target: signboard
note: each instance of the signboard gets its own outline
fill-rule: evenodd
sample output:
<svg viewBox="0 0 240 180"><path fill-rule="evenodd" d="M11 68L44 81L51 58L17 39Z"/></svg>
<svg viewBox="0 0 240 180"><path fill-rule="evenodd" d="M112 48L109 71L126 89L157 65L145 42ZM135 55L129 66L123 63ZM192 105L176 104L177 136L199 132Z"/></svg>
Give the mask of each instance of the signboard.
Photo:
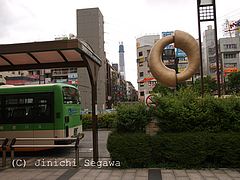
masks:
<svg viewBox="0 0 240 180"><path fill-rule="evenodd" d="M179 57L187 57L186 53L182 50L178 48L177 48L176 52L176 56Z"/></svg>
<svg viewBox="0 0 240 180"><path fill-rule="evenodd" d="M174 33L174 31L169 31L165 32L162 32L162 38L168 36L169 35L173 35Z"/></svg>
<svg viewBox="0 0 240 180"><path fill-rule="evenodd" d="M137 61L137 63L144 62L144 61L148 61L148 57L141 57L143 58L138 58Z"/></svg>
<svg viewBox="0 0 240 180"><path fill-rule="evenodd" d="M76 73L68 73L68 79L77 79L78 78L78 74Z"/></svg>
<svg viewBox="0 0 240 180"><path fill-rule="evenodd" d="M178 63L188 63L188 58L186 57L179 57L178 59Z"/></svg>
<svg viewBox="0 0 240 180"><path fill-rule="evenodd" d="M225 67L224 70L225 74L226 73L238 72L238 68L236 67Z"/></svg>
<svg viewBox="0 0 240 180"><path fill-rule="evenodd" d="M238 37L238 36L240 32L240 21L236 21L230 20L232 21L226 20L224 24L223 25L223 30L225 35L228 36L230 35L230 37Z"/></svg>
<svg viewBox="0 0 240 180"><path fill-rule="evenodd" d="M39 75L26 75L26 77L34 78L35 79L39 79Z"/></svg>
<svg viewBox="0 0 240 180"><path fill-rule="evenodd" d="M162 38L166 37L167 36L175 34L174 33L174 31L165 31L167 32L162 32ZM173 43L168 45L164 48L167 49L174 49L175 48L173 44Z"/></svg>
<svg viewBox="0 0 240 180"><path fill-rule="evenodd" d="M57 84L58 83L67 82L67 79L56 79Z"/></svg>
<svg viewBox="0 0 240 180"><path fill-rule="evenodd" d="M153 99L154 96L150 94L146 94L145 97L145 103L148 107L153 106L157 106L159 105L155 103Z"/></svg>
<svg viewBox="0 0 240 180"><path fill-rule="evenodd" d="M180 73L184 71L187 67L178 67L178 72Z"/></svg>

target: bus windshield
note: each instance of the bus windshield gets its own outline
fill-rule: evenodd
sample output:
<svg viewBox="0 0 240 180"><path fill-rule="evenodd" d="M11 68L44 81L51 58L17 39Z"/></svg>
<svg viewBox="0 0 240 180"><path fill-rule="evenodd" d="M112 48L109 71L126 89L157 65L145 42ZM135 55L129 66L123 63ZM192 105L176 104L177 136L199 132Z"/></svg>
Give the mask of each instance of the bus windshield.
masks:
<svg viewBox="0 0 240 180"><path fill-rule="evenodd" d="M79 104L81 103L80 98L80 96L78 90L74 88L70 87L64 87L62 88L63 94L63 98L64 104Z"/></svg>

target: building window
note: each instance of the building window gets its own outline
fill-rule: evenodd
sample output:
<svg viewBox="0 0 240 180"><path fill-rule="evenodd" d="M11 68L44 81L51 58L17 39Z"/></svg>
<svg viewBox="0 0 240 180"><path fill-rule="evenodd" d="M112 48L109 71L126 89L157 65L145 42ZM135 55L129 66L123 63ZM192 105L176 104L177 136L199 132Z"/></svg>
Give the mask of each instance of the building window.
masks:
<svg viewBox="0 0 240 180"><path fill-rule="evenodd" d="M0 75L0 78L2 78L2 75Z"/></svg>
<svg viewBox="0 0 240 180"><path fill-rule="evenodd" d="M140 91L140 96L144 96L144 91L142 91L141 93Z"/></svg>
<svg viewBox="0 0 240 180"><path fill-rule="evenodd" d="M229 59L236 58L236 54L224 54L224 59Z"/></svg>
<svg viewBox="0 0 240 180"><path fill-rule="evenodd" d="M12 74L15 74L14 70L13 72L12 70Z"/></svg>
<svg viewBox="0 0 240 180"><path fill-rule="evenodd" d="M225 62L224 67L228 68L226 67L237 67L237 63L226 63Z"/></svg>
<svg viewBox="0 0 240 180"><path fill-rule="evenodd" d="M143 62L140 62L139 65L139 67L142 67L143 66Z"/></svg>
<svg viewBox="0 0 240 180"><path fill-rule="evenodd" d="M151 50L147 50L147 57L149 57L150 51Z"/></svg>
<svg viewBox="0 0 240 180"><path fill-rule="evenodd" d="M224 49L237 49L237 44L224 44Z"/></svg>
<svg viewBox="0 0 240 180"><path fill-rule="evenodd" d="M142 72L140 72L140 77L143 77L144 75L144 73Z"/></svg>
<svg viewBox="0 0 240 180"><path fill-rule="evenodd" d="M139 52L139 57L142 56L143 56L143 52L141 52L143 51Z"/></svg>
<svg viewBox="0 0 240 180"><path fill-rule="evenodd" d="M144 82L140 82L140 87L144 87Z"/></svg>

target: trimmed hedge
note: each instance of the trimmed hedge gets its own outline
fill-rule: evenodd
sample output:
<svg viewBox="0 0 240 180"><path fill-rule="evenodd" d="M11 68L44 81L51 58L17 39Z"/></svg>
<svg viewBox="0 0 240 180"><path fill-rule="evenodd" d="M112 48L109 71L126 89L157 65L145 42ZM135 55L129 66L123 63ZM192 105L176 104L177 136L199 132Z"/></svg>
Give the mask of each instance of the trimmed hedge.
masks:
<svg viewBox="0 0 240 180"><path fill-rule="evenodd" d="M119 133L115 131L108 136L107 147L113 161L121 161L121 168L135 168L150 167L195 168L224 167L240 167L240 133L233 132L217 133L202 132L188 133L164 133L151 137L149 135L141 133Z"/></svg>
<svg viewBox="0 0 240 180"><path fill-rule="evenodd" d="M152 150L151 142L151 138L149 135L142 133L119 133L115 131L109 134L107 142L107 148L113 161L120 161L122 169L123 168L141 168L148 167L152 162L151 154Z"/></svg>
<svg viewBox="0 0 240 180"><path fill-rule="evenodd" d="M98 114L97 120L98 122L98 128L114 128L115 126L114 122L116 118L117 113L110 113L106 114ZM83 129L91 129L92 127L92 115L90 114L83 114L82 117Z"/></svg>

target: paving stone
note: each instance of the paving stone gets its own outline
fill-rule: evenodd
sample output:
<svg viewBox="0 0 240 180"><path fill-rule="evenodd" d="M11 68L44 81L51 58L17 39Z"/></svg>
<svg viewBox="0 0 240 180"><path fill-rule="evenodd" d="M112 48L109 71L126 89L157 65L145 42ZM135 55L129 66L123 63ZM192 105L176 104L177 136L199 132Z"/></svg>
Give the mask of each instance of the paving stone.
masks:
<svg viewBox="0 0 240 180"><path fill-rule="evenodd" d="M136 173L137 170L135 169L127 169L126 168L125 173Z"/></svg>
<svg viewBox="0 0 240 180"><path fill-rule="evenodd" d="M140 169L136 170L136 177L147 177L148 175L148 169Z"/></svg>
<svg viewBox="0 0 240 180"><path fill-rule="evenodd" d="M163 172L165 173L161 172L162 178L162 180L175 180L175 176L174 176L173 172L169 173L167 173Z"/></svg>
<svg viewBox="0 0 240 180"><path fill-rule="evenodd" d="M211 170L212 173L217 174L223 174L227 173L223 170L213 170L215 169Z"/></svg>
<svg viewBox="0 0 240 180"><path fill-rule="evenodd" d="M205 169L207 170L201 170L197 171L205 178L206 177L216 177L213 173L212 171Z"/></svg>
<svg viewBox="0 0 240 180"><path fill-rule="evenodd" d="M60 176L54 175L50 175L52 176L48 176L45 180L55 180Z"/></svg>
<svg viewBox="0 0 240 180"><path fill-rule="evenodd" d="M235 170L224 170L230 177L235 178L240 178L240 173Z"/></svg>
<svg viewBox="0 0 240 180"><path fill-rule="evenodd" d="M125 170L114 170L111 175L111 177L114 176L122 177L124 173Z"/></svg>
<svg viewBox="0 0 240 180"><path fill-rule="evenodd" d="M165 169L161 169L161 173L173 173L173 170Z"/></svg>
<svg viewBox="0 0 240 180"><path fill-rule="evenodd" d="M148 177L136 177L135 180L148 180Z"/></svg>
<svg viewBox="0 0 240 180"><path fill-rule="evenodd" d="M65 173L68 169L56 169L56 171L51 175L61 175ZM50 169L49 168L49 170L50 170Z"/></svg>
<svg viewBox="0 0 240 180"><path fill-rule="evenodd" d="M187 172L188 175L191 180L204 180L200 173L197 171L198 172L193 172L195 173L191 172L189 173Z"/></svg>
<svg viewBox="0 0 240 180"><path fill-rule="evenodd" d="M186 170L186 173L198 173L198 170Z"/></svg>
<svg viewBox="0 0 240 180"><path fill-rule="evenodd" d="M90 177L95 177L96 178L101 171L102 170L97 170L93 169L95 170L90 170L84 178L87 177L85 178Z"/></svg>
<svg viewBox="0 0 240 180"><path fill-rule="evenodd" d="M90 169L82 169L80 170L74 175L70 178L70 180L81 179L82 179L89 173Z"/></svg>
<svg viewBox="0 0 240 180"><path fill-rule="evenodd" d="M185 170L173 170L175 176L178 177L182 177L187 176L187 174Z"/></svg>
<svg viewBox="0 0 240 180"><path fill-rule="evenodd" d="M189 177L176 177L176 180L190 180Z"/></svg>
<svg viewBox="0 0 240 180"><path fill-rule="evenodd" d="M100 172L98 176L97 177L98 180L106 180L110 177L111 173L110 169L109 171L105 172L107 171L104 171Z"/></svg>
<svg viewBox="0 0 240 180"><path fill-rule="evenodd" d="M227 174L225 172L224 173L214 173L219 180L232 180L232 178ZM225 174L224 173L225 173Z"/></svg>
<svg viewBox="0 0 240 180"><path fill-rule="evenodd" d="M126 172L125 170L125 174L124 172L122 179L124 180L128 180L135 179L135 173L131 172Z"/></svg>
<svg viewBox="0 0 240 180"><path fill-rule="evenodd" d="M218 180L218 178L214 177L204 177L205 180Z"/></svg>
<svg viewBox="0 0 240 180"><path fill-rule="evenodd" d="M122 177L118 176L110 176L108 180L122 180Z"/></svg>

